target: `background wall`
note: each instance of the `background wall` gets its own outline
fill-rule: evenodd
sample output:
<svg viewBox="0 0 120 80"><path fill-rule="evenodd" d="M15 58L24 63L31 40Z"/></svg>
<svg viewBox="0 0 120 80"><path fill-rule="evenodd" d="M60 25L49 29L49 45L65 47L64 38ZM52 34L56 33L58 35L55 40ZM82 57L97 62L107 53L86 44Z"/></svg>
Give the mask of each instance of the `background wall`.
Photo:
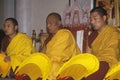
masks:
<svg viewBox="0 0 120 80"><path fill-rule="evenodd" d="M14 17L14 12L15 14L14 9L15 11L14 7L15 9L14 4L14 0L0 0L0 28L4 27L3 26L3 23L4 19L8 18L9 17Z"/></svg>
<svg viewBox="0 0 120 80"><path fill-rule="evenodd" d="M52 12L56 12L60 14L62 17L63 12L65 8L66 4L68 4L69 0L0 0L0 28L2 27L4 19L8 18L9 17L14 17L18 20L19 24L19 30L22 32L27 33L30 37L32 33L33 28L34 29L35 29L37 33L37 36L40 32L40 29L44 29L42 30L46 31L46 18L48 14ZM83 2L80 3L83 3L87 1L88 0L78 0ZM73 4L74 0L71 0L71 5ZM93 5L92 3L91 5Z"/></svg>

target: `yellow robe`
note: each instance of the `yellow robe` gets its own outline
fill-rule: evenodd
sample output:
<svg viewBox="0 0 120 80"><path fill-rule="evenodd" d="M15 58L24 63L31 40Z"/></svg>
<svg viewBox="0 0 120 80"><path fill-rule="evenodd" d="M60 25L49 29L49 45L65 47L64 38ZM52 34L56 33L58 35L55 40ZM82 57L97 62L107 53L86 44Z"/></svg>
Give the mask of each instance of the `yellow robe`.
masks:
<svg viewBox="0 0 120 80"><path fill-rule="evenodd" d="M92 55L93 53L96 57L97 55L97 58L101 61L105 61L109 63L110 67L118 62L119 57L120 59L120 55L119 52L120 54L119 49L120 51L119 47L120 43L119 42L120 38L120 34L116 28L108 25L106 25L104 29L100 32L96 39L93 41L92 46Z"/></svg>
<svg viewBox="0 0 120 80"><path fill-rule="evenodd" d="M24 61L27 57L31 55L31 53L35 52L35 50L32 44L32 40L26 35L22 33L18 33L11 41L7 48L7 52L6 50L8 57L9 55L11 60L11 64L13 71L14 71L16 67L20 65L20 63Z"/></svg>
<svg viewBox="0 0 120 80"><path fill-rule="evenodd" d="M75 55L80 53L80 51L75 41L73 36L70 31L65 29L62 29L58 31L49 42L46 46L46 54L50 59L52 63L51 72L49 78L51 80L55 80L56 76L57 76L57 72L58 70L63 64L64 63L74 56Z"/></svg>

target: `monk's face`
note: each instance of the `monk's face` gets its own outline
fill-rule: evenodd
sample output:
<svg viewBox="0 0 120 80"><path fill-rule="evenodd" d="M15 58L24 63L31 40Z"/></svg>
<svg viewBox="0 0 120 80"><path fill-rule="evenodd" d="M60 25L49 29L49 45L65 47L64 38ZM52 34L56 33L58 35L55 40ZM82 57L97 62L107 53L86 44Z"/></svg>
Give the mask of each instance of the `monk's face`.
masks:
<svg viewBox="0 0 120 80"><path fill-rule="evenodd" d="M9 20L7 20L6 22L5 20L4 27L4 31L7 36L11 36L16 33L17 27L18 26L14 26L13 22Z"/></svg>
<svg viewBox="0 0 120 80"><path fill-rule="evenodd" d="M46 25L49 33L53 33L53 34L57 32L59 28L59 21L54 17L56 16L49 16L46 21Z"/></svg>
<svg viewBox="0 0 120 80"><path fill-rule="evenodd" d="M97 12L92 12L90 15L90 22L92 26L94 29L94 30L98 30L98 31L102 28L103 28L106 23L106 16L99 16L101 15Z"/></svg>

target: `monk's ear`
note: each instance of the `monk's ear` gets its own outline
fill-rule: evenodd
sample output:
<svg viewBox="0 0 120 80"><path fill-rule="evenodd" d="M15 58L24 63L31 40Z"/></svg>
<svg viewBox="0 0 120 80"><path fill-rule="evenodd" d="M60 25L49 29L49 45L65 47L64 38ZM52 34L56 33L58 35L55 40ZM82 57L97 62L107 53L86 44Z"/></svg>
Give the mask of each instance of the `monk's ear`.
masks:
<svg viewBox="0 0 120 80"><path fill-rule="evenodd" d="M62 23L61 21L58 21L58 22L59 27Z"/></svg>
<svg viewBox="0 0 120 80"><path fill-rule="evenodd" d="M104 21L106 22L107 18L107 16L103 16Z"/></svg>
<svg viewBox="0 0 120 80"><path fill-rule="evenodd" d="M18 30L18 26L16 24L15 28L16 32Z"/></svg>

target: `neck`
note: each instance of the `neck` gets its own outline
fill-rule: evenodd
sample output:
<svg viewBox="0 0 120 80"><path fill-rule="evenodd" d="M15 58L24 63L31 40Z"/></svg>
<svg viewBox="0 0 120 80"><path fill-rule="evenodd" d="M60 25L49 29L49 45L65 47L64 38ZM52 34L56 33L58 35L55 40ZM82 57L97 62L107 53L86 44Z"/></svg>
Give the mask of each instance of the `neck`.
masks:
<svg viewBox="0 0 120 80"><path fill-rule="evenodd" d="M57 30L53 33L51 34L54 35L59 31Z"/></svg>
<svg viewBox="0 0 120 80"><path fill-rule="evenodd" d="M57 27L59 28L51 34L54 35L59 31L57 30L63 29L63 26L61 25Z"/></svg>
<svg viewBox="0 0 120 80"><path fill-rule="evenodd" d="M61 27L60 27L55 31L53 32L55 33L51 33L54 35L61 29L63 28Z"/></svg>
<svg viewBox="0 0 120 80"><path fill-rule="evenodd" d="M16 32L11 35L9 35L10 40L11 40L15 37L17 33Z"/></svg>

